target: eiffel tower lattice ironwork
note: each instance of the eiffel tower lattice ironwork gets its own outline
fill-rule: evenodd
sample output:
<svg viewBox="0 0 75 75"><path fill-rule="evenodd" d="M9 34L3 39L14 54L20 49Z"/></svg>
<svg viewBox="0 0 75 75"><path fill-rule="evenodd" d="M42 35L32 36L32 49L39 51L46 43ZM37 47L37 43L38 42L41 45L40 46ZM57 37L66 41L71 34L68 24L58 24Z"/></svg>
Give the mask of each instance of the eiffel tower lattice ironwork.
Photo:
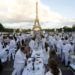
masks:
<svg viewBox="0 0 75 75"><path fill-rule="evenodd" d="M38 12L38 2L36 2L36 17L33 28L33 31L40 31L41 29L40 22L39 24Z"/></svg>

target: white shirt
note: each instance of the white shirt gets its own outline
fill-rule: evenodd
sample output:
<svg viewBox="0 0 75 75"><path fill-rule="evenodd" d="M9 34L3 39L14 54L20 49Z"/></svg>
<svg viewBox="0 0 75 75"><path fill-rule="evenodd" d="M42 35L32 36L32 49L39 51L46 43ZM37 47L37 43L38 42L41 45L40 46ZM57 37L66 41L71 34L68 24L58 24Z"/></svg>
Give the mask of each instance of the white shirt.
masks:
<svg viewBox="0 0 75 75"><path fill-rule="evenodd" d="M65 45L64 44L62 49L64 53L69 53L67 52L72 51L73 47L72 49L71 43L70 45L69 43Z"/></svg>
<svg viewBox="0 0 75 75"><path fill-rule="evenodd" d="M55 38L53 36L49 36L49 41L52 46L54 46L54 45L56 42Z"/></svg>
<svg viewBox="0 0 75 75"><path fill-rule="evenodd" d="M20 65L21 63L24 67L25 63L26 57L24 53L20 50L18 50L15 56L14 64L14 68Z"/></svg>
<svg viewBox="0 0 75 75"><path fill-rule="evenodd" d="M7 50L11 51L9 50L14 50L15 46L16 48L16 44L15 40L11 40L9 45L9 49Z"/></svg>
<svg viewBox="0 0 75 75"><path fill-rule="evenodd" d="M57 47L58 48L62 49L63 43L64 42L60 39L58 40L57 41L56 45Z"/></svg>
<svg viewBox="0 0 75 75"><path fill-rule="evenodd" d="M29 47L30 47L32 51L34 48L35 43L34 40L31 40L29 43Z"/></svg>

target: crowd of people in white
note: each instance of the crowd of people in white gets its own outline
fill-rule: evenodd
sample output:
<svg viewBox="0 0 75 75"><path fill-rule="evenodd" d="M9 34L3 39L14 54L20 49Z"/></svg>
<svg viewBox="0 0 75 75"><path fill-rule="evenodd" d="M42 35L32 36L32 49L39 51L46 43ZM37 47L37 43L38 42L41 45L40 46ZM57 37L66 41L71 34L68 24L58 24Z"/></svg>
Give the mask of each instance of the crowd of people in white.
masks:
<svg viewBox="0 0 75 75"><path fill-rule="evenodd" d="M33 37L31 34L23 34L25 33L17 34L10 34L4 35L6 34L0 34L0 73L2 69L2 66L3 64L12 60L14 61L13 66L13 70L11 75L62 75L62 72L60 68L59 67L59 60L62 62L60 63L64 62L65 66L68 66L71 62L70 55L74 53L75 53L75 34L73 33L49 33L47 32L39 36L37 36L37 35Z"/></svg>

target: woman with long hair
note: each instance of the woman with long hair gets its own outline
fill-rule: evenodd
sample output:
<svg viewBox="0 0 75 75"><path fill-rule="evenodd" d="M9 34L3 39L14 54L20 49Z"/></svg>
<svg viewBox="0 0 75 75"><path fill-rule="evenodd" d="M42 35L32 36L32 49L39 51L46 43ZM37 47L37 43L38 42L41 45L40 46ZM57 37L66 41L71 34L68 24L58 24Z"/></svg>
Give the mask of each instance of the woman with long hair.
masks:
<svg viewBox="0 0 75 75"><path fill-rule="evenodd" d="M49 71L45 74L48 75L62 75L61 71L58 66L57 61L54 59L50 59L48 62Z"/></svg>

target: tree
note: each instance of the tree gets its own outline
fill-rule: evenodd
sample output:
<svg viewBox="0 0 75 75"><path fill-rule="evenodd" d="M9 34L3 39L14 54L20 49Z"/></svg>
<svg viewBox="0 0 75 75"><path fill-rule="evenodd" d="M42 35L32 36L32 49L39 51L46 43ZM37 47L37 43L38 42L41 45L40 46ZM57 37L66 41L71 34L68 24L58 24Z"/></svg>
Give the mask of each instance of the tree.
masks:
<svg viewBox="0 0 75 75"><path fill-rule="evenodd" d="M3 25L0 23L0 31L3 31L4 29Z"/></svg>
<svg viewBox="0 0 75 75"><path fill-rule="evenodd" d="M73 31L72 28L68 27L69 26L64 26L63 28L65 32L72 32Z"/></svg>
<svg viewBox="0 0 75 75"><path fill-rule="evenodd" d="M72 28L73 31L75 31L75 25L73 25Z"/></svg>

